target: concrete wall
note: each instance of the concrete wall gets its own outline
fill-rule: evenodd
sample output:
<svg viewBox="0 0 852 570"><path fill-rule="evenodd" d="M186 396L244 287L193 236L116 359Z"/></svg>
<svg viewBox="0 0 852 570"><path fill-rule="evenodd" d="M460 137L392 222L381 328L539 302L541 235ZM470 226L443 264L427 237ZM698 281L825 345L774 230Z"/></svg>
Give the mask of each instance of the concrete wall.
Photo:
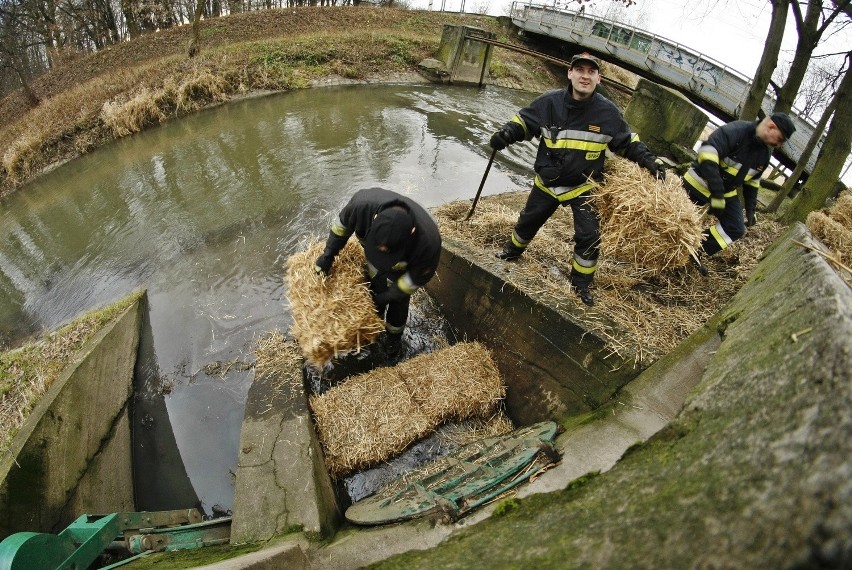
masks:
<svg viewBox="0 0 852 570"><path fill-rule="evenodd" d="M342 517L309 411L302 373L303 364L281 372L279 376L256 379L249 390L240 437L240 453L237 471L231 535L231 544L238 544L265 540L300 529L329 536L338 527Z"/></svg>
<svg viewBox="0 0 852 570"><path fill-rule="evenodd" d="M425 288L438 304L451 326L467 339L480 341L492 351L501 374L508 387L506 401L508 414L516 423L527 424L546 419L555 419L597 408L619 388L642 371L633 367L633 355L623 355L625 362L608 352L604 339L589 330L583 319L590 316L585 309L574 309L569 302L564 309L525 294L506 284L512 280L505 272L523 269L494 260L493 256L445 238L437 275ZM594 315L599 323L607 320L601 315Z"/></svg>
<svg viewBox="0 0 852 570"><path fill-rule="evenodd" d="M144 301L144 297L93 337L45 394L12 442L9 453L0 460L0 539L15 532L26 531L58 533L82 513L102 513L134 510L131 462L129 406L133 388L133 373Z"/></svg>
<svg viewBox="0 0 852 570"><path fill-rule="evenodd" d="M625 111L625 118L631 127L655 154L667 156L676 155L670 147L675 146L691 149L699 138L709 118L697 107L679 93L645 79L640 78L636 89Z"/></svg>
<svg viewBox="0 0 852 570"><path fill-rule="evenodd" d="M444 25L441 42L436 58L449 74L449 82L455 84L472 84L479 85L487 76L491 53L490 45L476 40L476 37L493 38L494 34L474 27L450 25Z"/></svg>

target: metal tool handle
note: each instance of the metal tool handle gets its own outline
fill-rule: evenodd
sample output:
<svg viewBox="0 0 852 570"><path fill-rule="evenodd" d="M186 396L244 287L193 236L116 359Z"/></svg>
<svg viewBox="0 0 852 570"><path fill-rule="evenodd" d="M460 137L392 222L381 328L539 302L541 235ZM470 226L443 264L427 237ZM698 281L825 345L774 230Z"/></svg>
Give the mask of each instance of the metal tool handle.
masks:
<svg viewBox="0 0 852 570"><path fill-rule="evenodd" d="M492 164L496 155L497 151L496 149L493 149L483 176L477 192L470 209L463 221L469 220L473 214L479 199Z"/></svg>

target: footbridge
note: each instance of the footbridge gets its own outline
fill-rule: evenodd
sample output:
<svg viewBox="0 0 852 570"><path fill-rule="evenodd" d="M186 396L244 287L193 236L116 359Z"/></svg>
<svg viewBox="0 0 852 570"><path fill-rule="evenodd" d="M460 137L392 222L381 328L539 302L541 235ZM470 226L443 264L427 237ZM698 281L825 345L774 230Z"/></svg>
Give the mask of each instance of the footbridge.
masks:
<svg viewBox="0 0 852 570"><path fill-rule="evenodd" d="M632 26L579 11L563 10L516 0L512 5L510 17L514 25L525 33L553 38L580 48L648 79L675 89L691 100L696 105L727 121L737 118L749 91L751 79L723 64L678 43ZM781 162L792 169L798 161L815 129L812 124L794 110L790 115L796 126L796 132L775 155ZM761 105L764 112L770 113L774 106L774 97L767 92ZM811 172L822 144L821 139L808 161L806 171Z"/></svg>

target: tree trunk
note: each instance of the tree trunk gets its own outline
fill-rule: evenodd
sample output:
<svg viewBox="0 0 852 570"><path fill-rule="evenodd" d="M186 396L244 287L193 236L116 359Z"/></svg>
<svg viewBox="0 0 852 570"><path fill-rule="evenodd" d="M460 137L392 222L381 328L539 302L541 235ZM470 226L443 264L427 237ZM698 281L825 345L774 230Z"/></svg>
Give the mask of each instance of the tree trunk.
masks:
<svg viewBox="0 0 852 570"><path fill-rule="evenodd" d="M772 6L772 18L767 36L766 44L757 70L746 99L740 111L739 118L745 120L752 120L758 117L758 114L762 107L763 100L773 72L777 64L789 7L789 0L771 0Z"/></svg>
<svg viewBox="0 0 852 570"><path fill-rule="evenodd" d="M812 173L805 184L802 190L784 216L786 222L804 221L810 212L824 207L826 199L831 196L840 173L849 155L852 144L852 122L845 114L852 103L852 73L847 70L835 97L835 105L837 110ZM852 62L852 51L847 56L847 66Z"/></svg>
<svg viewBox="0 0 852 570"><path fill-rule="evenodd" d="M822 12L823 5L822 0L809 0L806 16L798 27L798 39L793 61L787 78L778 92L778 97L773 111L789 113L802 84L813 54L822 36L824 29L818 30L819 19Z"/></svg>
<svg viewBox="0 0 852 570"><path fill-rule="evenodd" d="M199 41L200 43L200 27L201 17L206 4L205 0L196 0L196 5L192 25L192 33L190 42L188 48L188 57L192 58L198 54L200 50Z"/></svg>

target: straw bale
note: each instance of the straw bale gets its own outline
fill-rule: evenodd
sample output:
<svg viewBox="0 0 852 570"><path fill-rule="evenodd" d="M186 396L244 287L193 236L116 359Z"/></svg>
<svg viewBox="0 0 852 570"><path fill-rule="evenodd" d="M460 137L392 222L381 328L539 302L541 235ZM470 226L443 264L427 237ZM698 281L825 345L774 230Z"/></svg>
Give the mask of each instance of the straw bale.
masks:
<svg viewBox="0 0 852 570"><path fill-rule="evenodd" d="M601 251L605 257L627 261L652 273L658 273L666 269L686 266L699 248L702 240L701 210L691 202L682 187L682 180L672 172L663 181L659 181L646 170L635 163L620 157L607 160L603 183L596 186L591 195L601 219Z"/></svg>
<svg viewBox="0 0 852 570"><path fill-rule="evenodd" d="M829 210L829 215L836 221L852 232L852 189L847 189L839 195L835 203Z"/></svg>
<svg viewBox="0 0 852 570"><path fill-rule="evenodd" d="M291 332L301 347L307 362L321 369L333 358L360 351L362 347L373 342L385 328L383 322L376 312L364 271L364 254L361 245L353 240L345 246L336 259L327 279L313 271L315 261L322 253L324 245L321 241L310 244L305 251L291 255L286 264L287 295L291 308L293 321Z"/></svg>
<svg viewBox="0 0 852 570"><path fill-rule="evenodd" d="M500 379L499 372L489 352L482 344L474 342L453 345L434 353L424 354L412 359L405 364L405 372L412 390L412 396L432 422L438 424L451 420L461 420L471 417L488 417L505 396L505 388Z"/></svg>
<svg viewBox="0 0 852 570"><path fill-rule="evenodd" d="M806 224L813 234L819 238L823 243L837 253L842 263L849 265L852 261L852 229L843 225L832 216L831 210L826 211L816 211L809 213L806 219Z"/></svg>
<svg viewBox="0 0 852 570"><path fill-rule="evenodd" d="M478 343L462 343L430 353L423 354L390 368L380 368L350 378L321 395L311 396L310 401L320 440L325 450L327 467L332 476L339 478L386 460L399 454L412 444L430 434L447 421L493 416L506 391L490 356ZM444 360L452 361L453 365L439 365Z"/></svg>

